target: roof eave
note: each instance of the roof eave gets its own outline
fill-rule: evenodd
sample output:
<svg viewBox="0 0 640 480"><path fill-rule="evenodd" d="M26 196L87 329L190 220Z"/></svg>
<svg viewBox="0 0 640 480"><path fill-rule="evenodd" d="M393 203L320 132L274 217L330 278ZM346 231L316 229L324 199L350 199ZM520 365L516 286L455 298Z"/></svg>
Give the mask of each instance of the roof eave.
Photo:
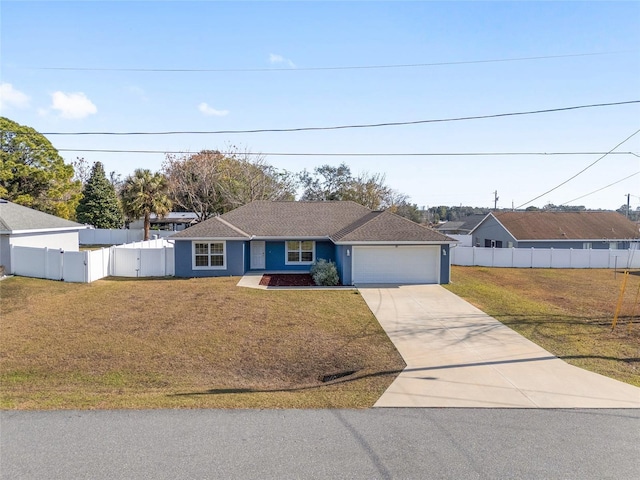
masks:
<svg viewBox="0 0 640 480"><path fill-rule="evenodd" d="M404 240L400 241L394 240L378 240L374 241L341 241L333 242L337 245L356 245L354 246L363 245L438 245L447 244L451 245L459 243L458 241L443 240L423 241L412 241Z"/></svg>
<svg viewBox="0 0 640 480"><path fill-rule="evenodd" d="M209 242L214 241L245 241L249 240L249 237L210 237L212 236L205 237L199 236L201 237L182 237L170 236L165 239L176 241L205 241Z"/></svg>
<svg viewBox="0 0 640 480"><path fill-rule="evenodd" d="M517 242L597 242L630 241L640 241L640 237L632 237L630 238L576 238L556 239L552 238L542 239L518 239Z"/></svg>
<svg viewBox="0 0 640 480"><path fill-rule="evenodd" d="M89 229L92 227L84 225L74 226L64 227L32 229L12 230L8 230L0 231L1 234L8 234L15 235L19 234L38 233L62 232L65 231L77 231L85 229Z"/></svg>

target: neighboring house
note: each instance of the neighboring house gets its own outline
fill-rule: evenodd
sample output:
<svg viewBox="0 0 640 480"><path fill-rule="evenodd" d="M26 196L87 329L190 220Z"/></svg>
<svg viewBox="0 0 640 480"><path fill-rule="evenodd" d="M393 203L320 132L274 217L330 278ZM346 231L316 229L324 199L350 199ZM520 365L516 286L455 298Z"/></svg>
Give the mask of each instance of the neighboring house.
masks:
<svg viewBox="0 0 640 480"><path fill-rule="evenodd" d="M634 245L640 244L640 234L636 225L617 212L599 211L561 212L521 211L517 212L499 212L491 213L471 232L474 246L485 247L507 248L511 247L520 248L601 249L627 249Z"/></svg>
<svg viewBox="0 0 640 480"><path fill-rule="evenodd" d="M181 231L194 224L197 223L197 214L193 212L170 212L163 217L159 217L153 213L150 216L150 223L151 229L167 230L172 231ZM140 229L144 228L144 219L140 219L129 223L129 229Z"/></svg>
<svg viewBox="0 0 640 480"><path fill-rule="evenodd" d="M183 277L242 275L249 271L261 271L308 272L314 260L323 259L335 261L342 285L370 283L448 283L450 275L449 247L455 240L404 218L388 212L373 211L354 202L330 202L256 201L219 216L214 217L168 238L175 240L175 276Z"/></svg>
<svg viewBox="0 0 640 480"><path fill-rule="evenodd" d="M78 231L89 227L83 225L4 200L0 198L0 265L4 266L7 272L11 273L11 246L42 247L61 249L68 251L79 251L79 236Z"/></svg>
<svg viewBox="0 0 640 480"><path fill-rule="evenodd" d="M436 230L441 233L447 235L468 235L486 216L486 214L474 214L463 218L458 221L448 221L443 224L437 226Z"/></svg>

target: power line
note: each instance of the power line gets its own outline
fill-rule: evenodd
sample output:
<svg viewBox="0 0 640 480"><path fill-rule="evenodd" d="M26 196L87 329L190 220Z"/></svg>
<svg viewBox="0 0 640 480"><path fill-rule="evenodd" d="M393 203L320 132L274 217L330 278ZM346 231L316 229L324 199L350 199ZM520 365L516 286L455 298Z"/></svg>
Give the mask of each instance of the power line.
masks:
<svg viewBox="0 0 640 480"><path fill-rule="evenodd" d="M548 113L576 110L581 109L634 104L640 103L640 100L632 100L628 101L582 105L549 109L493 114L485 115L411 121L397 122L389 122L369 124L359 124L319 127L303 127L293 128L271 129L233 130L203 131L175 131L153 132L43 132L42 135L57 135L78 136L97 135L120 136L149 135L212 134L239 134L262 133L294 132L307 131L320 131L363 128L370 128L394 126L401 126L459 121L485 119Z"/></svg>
<svg viewBox="0 0 640 480"><path fill-rule="evenodd" d="M493 63L504 63L509 62L552 59L609 55L623 53L630 53L630 51L615 51L613 52L604 52L541 56L519 57L496 59L423 63L370 65L352 66L303 67L273 68L159 68L131 68L69 67L22 67L22 69L31 70L66 71L89 71L104 72L108 71L131 72L154 72L177 73L244 73L258 72L327 71L353 70L393 69L404 68L415 68L458 65Z"/></svg>
<svg viewBox="0 0 640 480"><path fill-rule="evenodd" d="M640 128L624 140L618 144L609 151L580 171L566 180L549 190L526 202L515 208L518 209L538 199L559 188L575 178L596 164L612 152L617 148L629 140L637 134L640 133Z"/></svg>
<svg viewBox="0 0 640 480"><path fill-rule="evenodd" d="M440 152L418 153L414 152L406 153L399 153L395 152L383 153L377 152L373 153L342 153L300 152L241 152L250 156L272 156L329 157L333 156L340 157L407 157L414 156L418 157L423 156L545 156L578 155L601 155L606 152ZM93 149L72 149L58 148L57 151L62 152L116 153L153 154L188 154L193 152L183 151L148 150ZM636 152L612 152L613 155L631 155L640 157ZM239 152L218 152L223 155L231 155L236 154Z"/></svg>
<svg viewBox="0 0 640 480"><path fill-rule="evenodd" d="M621 182L628 179L640 174L640 171L637 172L607 185L603 187L586 194L563 203L560 205L565 205L571 203L575 201L591 195Z"/></svg>

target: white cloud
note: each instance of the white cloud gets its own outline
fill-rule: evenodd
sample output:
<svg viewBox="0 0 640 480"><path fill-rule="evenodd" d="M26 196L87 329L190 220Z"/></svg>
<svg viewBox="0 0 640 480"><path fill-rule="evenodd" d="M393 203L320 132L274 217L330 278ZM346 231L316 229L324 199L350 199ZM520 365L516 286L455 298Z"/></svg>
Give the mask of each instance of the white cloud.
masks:
<svg viewBox="0 0 640 480"><path fill-rule="evenodd" d="M0 108L4 109L8 107L23 108L28 107L30 99L27 95L20 91L16 89L9 83L0 83Z"/></svg>
<svg viewBox="0 0 640 480"><path fill-rule="evenodd" d="M203 102L198 105L198 110L205 115L210 116L225 116L229 114L229 110L217 110L211 107L207 104L207 103Z"/></svg>
<svg viewBox="0 0 640 480"><path fill-rule="evenodd" d="M59 91L52 93L52 103L51 108L59 111L62 118L73 119L80 119L92 114L98 113L96 105L87 98L85 94L81 92L73 93L66 93Z"/></svg>
<svg viewBox="0 0 640 480"><path fill-rule="evenodd" d="M289 66L291 68L296 68L296 66L291 60L284 57L282 55L276 54L271 53L269 56L269 60L271 64L285 64Z"/></svg>

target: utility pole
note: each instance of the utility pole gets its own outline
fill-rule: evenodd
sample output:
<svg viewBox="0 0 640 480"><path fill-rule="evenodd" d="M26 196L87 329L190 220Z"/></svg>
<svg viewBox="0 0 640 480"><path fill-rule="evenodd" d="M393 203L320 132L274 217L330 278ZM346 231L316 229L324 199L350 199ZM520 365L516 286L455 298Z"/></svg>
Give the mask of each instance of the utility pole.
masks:
<svg viewBox="0 0 640 480"><path fill-rule="evenodd" d="M627 219L629 218L630 202L630 195L628 192L627 197L627 202L626 215Z"/></svg>
<svg viewBox="0 0 640 480"><path fill-rule="evenodd" d="M494 210L498 209L497 208L497 203L499 199L497 190L493 192L494 194Z"/></svg>

